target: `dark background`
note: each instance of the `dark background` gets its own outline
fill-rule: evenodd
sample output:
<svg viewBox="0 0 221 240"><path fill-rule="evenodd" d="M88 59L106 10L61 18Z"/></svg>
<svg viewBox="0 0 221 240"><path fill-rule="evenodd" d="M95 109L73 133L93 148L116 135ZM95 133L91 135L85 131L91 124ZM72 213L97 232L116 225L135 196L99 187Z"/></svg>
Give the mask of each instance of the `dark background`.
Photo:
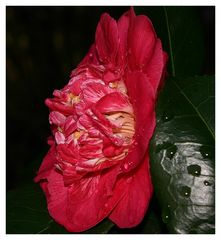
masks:
<svg viewBox="0 0 221 240"><path fill-rule="evenodd" d="M7 77L6 82L6 142L7 190L15 187L22 182L33 178L42 160L48 149L46 138L50 135L50 130L48 120L48 108L44 105L44 101L47 97L51 97L54 89L60 89L68 82L70 73L77 65L85 55L94 41L95 30L101 14L106 11L117 20L129 7L32 7L16 6L14 7L6 7L6 51L7 55L6 62ZM214 74L215 70L215 7L193 7L198 15L201 22L204 38L205 59L201 74ZM148 7L143 7L143 13L148 12Z"/></svg>

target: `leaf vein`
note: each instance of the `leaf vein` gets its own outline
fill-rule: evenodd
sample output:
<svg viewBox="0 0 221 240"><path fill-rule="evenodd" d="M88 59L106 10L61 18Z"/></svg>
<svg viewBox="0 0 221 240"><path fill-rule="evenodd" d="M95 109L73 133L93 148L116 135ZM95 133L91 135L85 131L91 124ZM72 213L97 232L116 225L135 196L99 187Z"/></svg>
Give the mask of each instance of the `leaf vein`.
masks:
<svg viewBox="0 0 221 240"><path fill-rule="evenodd" d="M202 115L199 111L197 107L193 104L189 98L178 84L172 79L172 80L174 84L179 90L181 93L186 99L190 104L196 112L205 125L212 136L215 141L215 136L212 130L209 125L208 125L206 121Z"/></svg>

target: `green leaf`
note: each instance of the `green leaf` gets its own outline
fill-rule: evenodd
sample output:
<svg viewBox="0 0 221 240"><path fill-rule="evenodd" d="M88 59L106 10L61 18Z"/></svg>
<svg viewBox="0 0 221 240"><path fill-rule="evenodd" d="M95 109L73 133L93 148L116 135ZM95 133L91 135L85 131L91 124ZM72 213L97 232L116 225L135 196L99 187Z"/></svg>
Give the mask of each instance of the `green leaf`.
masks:
<svg viewBox="0 0 221 240"><path fill-rule="evenodd" d="M43 195L42 191L37 184L32 183L28 183L15 190L11 190L7 192L6 213L6 233L39 233L43 231L47 228L52 221L47 211L47 207L44 195Z"/></svg>
<svg viewBox="0 0 221 240"><path fill-rule="evenodd" d="M204 52L203 50L204 44L202 28L197 10L193 7L185 6L170 6L166 7L135 7L136 14L144 14L148 16L151 20L156 31L157 35L161 40L163 45L163 49L168 53L169 59L169 73L173 76L178 76L187 77L202 73L201 72L203 62Z"/></svg>
<svg viewBox="0 0 221 240"><path fill-rule="evenodd" d="M214 135L214 77L203 76L205 77L194 77L183 80L179 79L168 79L164 88L159 97L157 107L157 126L150 145L151 161L151 172L155 190L162 209L162 218L171 233L214 233L215 229L214 222L215 207L214 200L215 191L214 182L215 167L214 158L214 146L215 142Z"/></svg>
<svg viewBox="0 0 221 240"><path fill-rule="evenodd" d="M69 232L62 226L58 224L52 219L48 213L47 208L46 200L44 195L42 191L38 185L34 183L28 183L16 189L7 192L6 218L6 233L40 233L49 234L53 233L58 234L68 234ZM111 228L113 227L113 223L107 219L106 219L93 228L83 233L108 233Z"/></svg>

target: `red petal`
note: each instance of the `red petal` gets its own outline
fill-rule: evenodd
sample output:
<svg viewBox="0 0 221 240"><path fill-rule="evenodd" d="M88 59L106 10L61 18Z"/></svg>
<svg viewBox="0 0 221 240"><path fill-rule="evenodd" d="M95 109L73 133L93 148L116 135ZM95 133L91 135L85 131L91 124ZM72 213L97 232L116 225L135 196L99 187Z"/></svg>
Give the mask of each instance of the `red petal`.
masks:
<svg viewBox="0 0 221 240"><path fill-rule="evenodd" d="M133 20L130 25L128 33L128 60L131 70L135 70L142 69L151 58L154 48L156 41L156 35L154 29L150 20L145 16L140 15L133 19Z"/></svg>
<svg viewBox="0 0 221 240"><path fill-rule="evenodd" d="M129 17L129 11L122 16L121 17L118 21L118 28L120 41L119 46L118 58L119 64L125 62L127 47L127 37L129 25L130 22Z"/></svg>
<svg viewBox="0 0 221 240"><path fill-rule="evenodd" d="M56 111L52 111L49 115L49 120L50 124L56 124L54 125L59 126L63 125L66 119L66 117L62 114Z"/></svg>
<svg viewBox="0 0 221 240"><path fill-rule="evenodd" d="M64 115L68 115L75 114L75 109L71 106L65 105L61 103L57 100L51 99L47 99L46 98L45 103L49 108L52 111L58 111L64 114Z"/></svg>
<svg viewBox="0 0 221 240"><path fill-rule="evenodd" d="M126 81L126 85L128 90L128 94L134 110L136 126L135 127L134 146L132 146L127 157L123 160L124 167L123 167L125 171L129 171L133 168L137 166L143 158L146 152L148 147L149 141L152 136L155 125L155 110L154 112L155 104L155 97L153 89L150 83L144 73L138 72L134 72L127 75Z"/></svg>
<svg viewBox="0 0 221 240"><path fill-rule="evenodd" d="M76 121L73 117L74 116L69 116L68 118L67 116L64 126L64 132L66 137L68 136L76 130L77 126Z"/></svg>
<svg viewBox="0 0 221 240"><path fill-rule="evenodd" d="M123 191L123 185L120 190L119 195L113 195L112 189L113 189L117 174L117 169L115 168L100 175L96 175L93 173L88 177L83 179L78 183L69 188L68 195L68 201L67 216L69 221L73 223L73 224L69 231L78 232L84 231L94 226L108 216L112 210L121 199Z"/></svg>
<svg viewBox="0 0 221 240"><path fill-rule="evenodd" d="M106 140L106 143L105 143L103 148L102 151L105 157L111 158L109 157L114 157L122 153L124 149L123 147L119 147L111 143L109 139L109 141Z"/></svg>
<svg viewBox="0 0 221 240"><path fill-rule="evenodd" d="M47 200L48 204L48 209L50 214L55 220L57 222L62 225L64 225L68 230L71 226L71 223L69 222L68 221L66 213L67 211L67 190L69 189L64 186L63 176L59 173L54 170L53 170L47 179L48 180L48 184L47 186L50 196Z"/></svg>
<svg viewBox="0 0 221 240"><path fill-rule="evenodd" d="M163 53L161 41L158 38L154 52L150 61L147 65L146 65L144 70L148 77L150 82L153 87L154 91L156 92L159 86L160 82L160 81L162 78L163 73L166 63L167 59L167 55L165 55L164 51Z"/></svg>
<svg viewBox="0 0 221 240"><path fill-rule="evenodd" d="M57 144L64 144L65 142L65 138L64 134L58 131L56 132L55 133L55 139Z"/></svg>
<svg viewBox="0 0 221 240"><path fill-rule="evenodd" d="M97 27L95 40L96 42L96 48L98 52L99 58L102 62L107 63L114 63L118 48L119 43L118 30L116 21L107 14L106 13L101 16L101 17L100 21Z"/></svg>
<svg viewBox="0 0 221 240"><path fill-rule="evenodd" d="M133 8L131 8L131 9L121 16L119 20L118 21L118 29L120 41L119 46L119 50L118 54L119 64L124 63L127 53L127 45L128 31L130 23L133 19L134 17L135 19L135 14Z"/></svg>
<svg viewBox="0 0 221 240"><path fill-rule="evenodd" d="M72 164L75 164L79 159L79 151L77 147L73 144L59 144L57 147L57 151L59 155L63 161L68 162Z"/></svg>
<svg viewBox="0 0 221 240"><path fill-rule="evenodd" d="M95 83L88 83L83 90L83 96L84 100L88 102L89 103L93 103L97 102L97 101L108 93L108 88L104 85L103 84L94 82Z"/></svg>
<svg viewBox="0 0 221 240"><path fill-rule="evenodd" d="M114 209L110 215L109 218L121 228L127 228L134 227L139 224L142 220L145 214L152 196L153 190L150 177L149 166L148 162L149 160L147 155L142 164L136 169L137 171L132 177L128 175L127 179L122 179L116 186L116 191L114 194L119 191L118 188L120 184L125 184L127 181L127 185L124 190L126 193L119 203Z"/></svg>
<svg viewBox="0 0 221 240"><path fill-rule="evenodd" d="M133 111L127 98L122 94L118 92L114 92L105 96L98 101L95 108L101 112L101 113L105 113L117 111L123 111L127 112L132 113Z"/></svg>
<svg viewBox="0 0 221 240"><path fill-rule="evenodd" d="M83 74L78 76L74 76L69 80L72 81L71 85L69 87L70 91L75 95L77 96L79 95L81 91L81 87L84 82L86 81L86 78Z"/></svg>

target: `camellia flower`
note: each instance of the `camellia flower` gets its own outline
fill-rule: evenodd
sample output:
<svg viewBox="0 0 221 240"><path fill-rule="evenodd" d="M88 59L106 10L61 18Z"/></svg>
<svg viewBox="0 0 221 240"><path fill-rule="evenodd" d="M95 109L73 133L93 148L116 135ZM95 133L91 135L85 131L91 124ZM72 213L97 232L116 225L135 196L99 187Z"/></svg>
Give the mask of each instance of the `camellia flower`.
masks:
<svg viewBox="0 0 221 240"><path fill-rule="evenodd" d="M132 228L141 222L146 212L153 191L149 168L149 162L148 145L155 126L155 106L158 89L165 71L166 55L162 49L161 41L157 37L151 22L145 15L136 16L132 7L117 22L107 14L103 14L97 27L95 41L85 58L71 74L69 83L63 89L53 91L54 98L45 100L50 110L49 121L51 125L52 135L48 141L51 147L41 165L35 180L39 182L46 195L49 213L57 222L73 233L86 230L94 226L102 220L107 217L121 228Z"/></svg>

